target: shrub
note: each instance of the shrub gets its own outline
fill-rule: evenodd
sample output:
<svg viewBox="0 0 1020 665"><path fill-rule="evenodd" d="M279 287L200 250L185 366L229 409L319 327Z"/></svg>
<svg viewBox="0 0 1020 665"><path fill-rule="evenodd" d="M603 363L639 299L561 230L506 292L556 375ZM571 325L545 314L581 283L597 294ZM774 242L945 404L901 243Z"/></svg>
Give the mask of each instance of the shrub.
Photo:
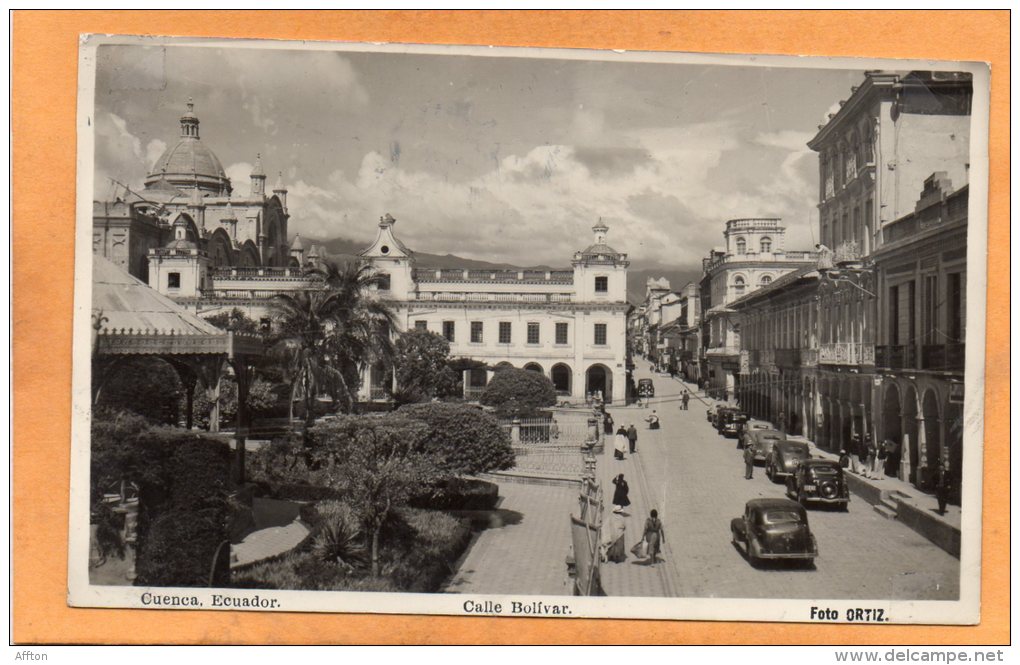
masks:
<svg viewBox="0 0 1020 665"><path fill-rule="evenodd" d="M257 377L249 383L249 391L246 403L249 409L249 418L278 414L282 417L288 414L286 403L280 405L279 392L289 395L289 389L284 386L277 386L263 379ZM235 378L230 375L223 375L220 380L220 424L230 426L236 422L238 401L237 384ZM193 424L208 429L212 403L207 394L204 386L200 381L196 385L192 406ZM182 397L181 410L186 412L186 406Z"/></svg>
<svg viewBox="0 0 1020 665"><path fill-rule="evenodd" d="M167 424L176 424L181 413L181 402L184 392L176 370L168 363L158 358L138 357L121 360L107 375L98 396L97 406L109 411L123 411L140 415L153 422ZM94 373L94 378L98 378L98 373Z"/></svg>
<svg viewBox="0 0 1020 665"><path fill-rule="evenodd" d="M402 333L396 341L394 363L397 388L393 395L398 404L426 401L435 397L442 397L454 394L457 388L458 378L456 374L448 365L450 347L448 341L440 335L431 332L413 329Z"/></svg>
<svg viewBox="0 0 1020 665"><path fill-rule="evenodd" d="M494 417L472 406L461 403L426 403L402 406L396 413L422 422L427 426L424 441L424 449L438 456L440 465L452 475L469 475L494 470L508 469L513 467L515 459L509 438Z"/></svg>
<svg viewBox="0 0 1020 665"><path fill-rule="evenodd" d="M483 405L495 407L499 415L512 416L530 416L542 407L552 406L556 404L556 393L551 380L543 374L533 371L514 368L506 368L496 372L479 399Z"/></svg>
<svg viewBox="0 0 1020 665"><path fill-rule="evenodd" d="M153 521L136 563L137 577L135 584L145 586L209 586L210 578L214 585L221 586L228 582L229 547L223 544L227 541L227 535L221 512L215 509L207 509L202 511L171 510L162 514Z"/></svg>
<svg viewBox="0 0 1020 665"><path fill-rule="evenodd" d="M424 493L411 500L410 505L416 508L429 508L439 510L490 510L496 507L499 496L499 488L495 483L473 478L453 478L440 485L430 492Z"/></svg>
<svg viewBox="0 0 1020 665"><path fill-rule="evenodd" d="M149 426L139 417L121 413L96 412L92 429L92 486L94 513L97 517L97 531L102 531L102 547L105 552L115 553L118 545L110 539L118 525L108 518L110 511L96 510L103 493L118 487L123 483L137 486L139 499L136 563L140 584L188 585L207 584L213 565L212 557L221 543L228 538L231 451L223 441L174 428ZM224 558L216 567L217 575L223 575L229 559Z"/></svg>
<svg viewBox="0 0 1020 665"><path fill-rule="evenodd" d="M406 509L395 510L386 522L381 534L381 574L377 577L368 576L364 569L339 565L323 559L314 552L291 552L278 559L262 562L236 573L230 585L237 588L353 591L416 592L436 592L453 571L456 563L471 541L469 523L441 512ZM326 513L334 509L321 506Z"/></svg>

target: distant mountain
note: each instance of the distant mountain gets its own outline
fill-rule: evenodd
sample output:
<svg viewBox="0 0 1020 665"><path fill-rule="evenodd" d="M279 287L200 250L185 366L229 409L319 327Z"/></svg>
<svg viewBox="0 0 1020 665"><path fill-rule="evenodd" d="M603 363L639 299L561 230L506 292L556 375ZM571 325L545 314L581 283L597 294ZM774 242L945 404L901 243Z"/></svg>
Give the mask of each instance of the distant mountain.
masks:
<svg viewBox="0 0 1020 665"><path fill-rule="evenodd" d="M690 281L697 281L701 276L700 266L686 269L682 267L644 266L634 261L628 271L627 286L627 297L629 302L633 304L641 303L645 297L647 280L652 277L657 278L665 277L674 290L678 290ZM506 269L534 269L538 270L563 269L570 266L552 266L544 265L522 266L508 263L492 262L465 258L452 254L439 255L422 252L414 252L419 267L481 269L499 270ZM307 250L313 244L324 247L329 255L341 258L354 258L366 247L368 243L342 238L323 239L301 238Z"/></svg>

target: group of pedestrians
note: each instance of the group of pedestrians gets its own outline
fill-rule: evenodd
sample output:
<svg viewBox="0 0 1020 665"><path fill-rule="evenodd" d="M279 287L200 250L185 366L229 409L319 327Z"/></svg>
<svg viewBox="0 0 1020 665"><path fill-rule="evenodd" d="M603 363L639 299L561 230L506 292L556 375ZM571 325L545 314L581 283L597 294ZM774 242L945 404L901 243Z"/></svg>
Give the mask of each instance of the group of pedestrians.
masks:
<svg viewBox="0 0 1020 665"><path fill-rule="evenodd" d="M626 562L627 554L625 538L626 526L624 509L632 505L629 496L629 486L622 472L614 478L613 511L603 525L603 560L615 563ZM656 509L652 509L645 522L641 540L629 550L641 561L634 562L652 566L658 562L664 537L664 531Z"/></svg>
<svg viewBox="0 0 1020 665"><path fill-rule="evenodd" d="M637 429L632 423L628 427L620 426L615 433L614 442L614 456L616 460L624 460L626 453L634 454L637 452L636 448L638 437Z"/></svg>

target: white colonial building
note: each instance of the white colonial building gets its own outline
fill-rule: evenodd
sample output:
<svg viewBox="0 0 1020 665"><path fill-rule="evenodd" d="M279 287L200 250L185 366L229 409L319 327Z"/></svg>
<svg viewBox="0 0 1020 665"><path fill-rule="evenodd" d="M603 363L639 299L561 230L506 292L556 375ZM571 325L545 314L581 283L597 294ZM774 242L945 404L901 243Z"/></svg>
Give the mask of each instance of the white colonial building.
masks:
<svg viewBox="0 0 1020 665"><path fill-rule="evenodd" d="M468 395L484 387L497 364L539 371L550 377L559 394L578 402L594 391L600 391L607 401L624 401L626 388L626 290L627 256L606 244L607 226L600 222L593 227L594 243L574 254L569 270L493 270L434 268L417 265L414 254L394 234L395 219L387 215L381 219L376 239L360 256L386 276L379 294L393 303L401 330L417 328L443 335L450 343L452 357L466 357L484 362L491 369L467 371L464 383ZM384 375L379 371L366 373L363 389L365 399L377 393Z"/></svg>

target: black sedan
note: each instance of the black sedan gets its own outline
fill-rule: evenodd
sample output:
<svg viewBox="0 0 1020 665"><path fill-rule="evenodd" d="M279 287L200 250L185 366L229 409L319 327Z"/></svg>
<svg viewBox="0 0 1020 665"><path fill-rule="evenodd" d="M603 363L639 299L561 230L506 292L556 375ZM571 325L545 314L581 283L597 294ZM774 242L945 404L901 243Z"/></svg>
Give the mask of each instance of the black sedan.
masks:
<svg viewBox="0 0 1020 665"><path fill-rule="evenodd" d="M803 506L789 499L759 498L747 502L743 516L731 520L731 537L734 545L743 548L751 565L756 567L767 561L794 560L811 564L818 555L817 543L809 528L807 513Z"/></svg>
<svg viewBox="0 0 1020 665"><path fill-rule="evenodd" d="M765 462L766 475L774 482L779 482L786 477L792 475L796 470L799 464L810 457L809 446L805 442L784 440L775 442L766 457Z"/></svg>
<svg viewBox="0 0 1020 665"><path fill-rule="evenodd" d="M849 489L843 470L836 461L821 459L809 459L801 462L793 475L787 478L787 494L797 499L799 503L806 506L812 503L817 503L835 506L846 511L850 500Z"/></svg>

